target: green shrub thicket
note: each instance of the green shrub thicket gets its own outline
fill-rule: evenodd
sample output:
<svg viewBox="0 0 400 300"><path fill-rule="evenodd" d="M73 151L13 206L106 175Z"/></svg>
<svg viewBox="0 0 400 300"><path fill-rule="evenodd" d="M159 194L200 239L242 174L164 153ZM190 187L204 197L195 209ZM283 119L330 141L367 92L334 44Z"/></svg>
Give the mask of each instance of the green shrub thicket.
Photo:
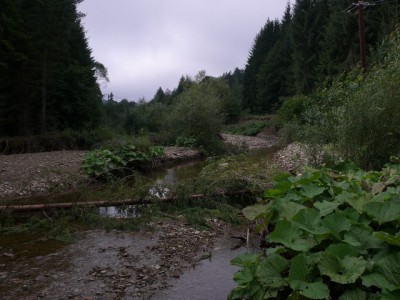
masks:
<svg viewBox="0 0 400 300"><path fill-rule="evenodd" d="M253 121L249 121L242 124L237 124L229 125L224 128L224 132L230 134L240 135L251 136L255 136L259 133L267 126L267 122L260 120L251 120Z"/></svg>
<svg viewBox="0 0 400 300"><path fill-rule="evenodd" d="M82 163L82 169L84 173L88 177L107 181L125 176L135 171L144 171L151 166L151 163L153 159L164 155L164 148L159 146L153 146L146 136L141 136L134 139L110 143L88 153L85 157Z"/></svg>
<svg viewBox="0 0 400 300"><path fill-rule="evenodd" d="M228 103L231 96L230 88L221 80L206 77L200 72L196 79L180 96L174 107L169 119L168 124L170 131L175 138L181 140L190 140L194 142L199 146L211 153L216 153L221 150L222 144L218 136L218 132L220 132L225 121L226 115L224 109L224 103Z"/></svg>
<svg viewBox="0 0 400 300"><path fill-rule="evenodd" d="M383 43L375 61L365 74L358 69L334 79L326 88L322 88L309 96L297 96L285 101L279 113L283 129L281 130L283 138L289 141L296 139L316 146L326 144L333 144L336 152L343 158L354 161L359 165L367 169L380 168L393 157L398 157L400 150L400 117L400 59L400 28Z"/></svg>
<svg viewBox="0 0 400 300"><path fill-rule="evenodd" d="M281 175L276 178L273 187L264 193L264 202L244 209L243 212L249 220L258 220L266 235L267 248L261 254L247 253L234 258L231 263L242 268L233 275L238 286L231 292L229 299L394 299L399 299L400 295L400 196L400 165L388 167L379 172L367 172L354 168L345 168L313 170L300 176Z"/></svg>

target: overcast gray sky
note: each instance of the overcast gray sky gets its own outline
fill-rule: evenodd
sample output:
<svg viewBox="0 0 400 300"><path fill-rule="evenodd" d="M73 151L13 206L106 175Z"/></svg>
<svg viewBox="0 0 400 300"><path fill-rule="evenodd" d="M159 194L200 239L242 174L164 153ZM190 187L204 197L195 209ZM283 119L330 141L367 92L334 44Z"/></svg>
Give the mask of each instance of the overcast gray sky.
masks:
<svg viewBox="0 0 400 300"><path fill-rule="evenodd" d="M151 100L159 86L173 91L182 75L194 76L201 70L205 70L208 75L219 76L237 67L244 68L253 40L268 19L281 19L288 0L94 0L84 0L77 9L86 14L83 23L95 59L105 65L108 69L110 82L103 86L103 93L113 92L116 100L126 99L137 100L142 97Z"/></svg>

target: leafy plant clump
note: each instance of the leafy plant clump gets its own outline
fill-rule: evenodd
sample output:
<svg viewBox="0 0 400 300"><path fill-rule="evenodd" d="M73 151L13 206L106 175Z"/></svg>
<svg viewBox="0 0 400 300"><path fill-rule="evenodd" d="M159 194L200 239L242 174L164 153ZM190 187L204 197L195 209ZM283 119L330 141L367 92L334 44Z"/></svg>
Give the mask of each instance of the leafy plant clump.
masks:
<svg viewBox="0 0 400 300"><path fill-rule="evenodd" d="M82 163L82 168L85 174L90 178L102 179L109 180L116 177L122 177L130 173L134 170L143 171L148 168L154 158L164 156L164 147L152 146L144 150L138 149L134 144L127 144L114 148L103 148L92 151L88 153Z"/></svg>
<svg viewBox="0 0 400 300"><path fill-rule="evenodd" d="M266 234L267 249L261 254L247 253L234 258L231 263L242 269L233 275L238 286L230 293L229 299L396 299L400 298L400 165L389 166L378 172L366 172L356 168L343 168L346 164L340 164L335 169L313 170L300 176L281 175L276 178L273 187L265 192L264 203L245 208L243 212L248 219L261 221L261 226Z"/></svg>
<svg viewBox="0 0 400 300"><path fill-rule="evenodd" d="M251 136L255 136L259 133L267 126L267 122L258 120L252 120L254 121L250 121L243 124L237 124L226 126L224 130L225 133L239 135Z"/></svg>

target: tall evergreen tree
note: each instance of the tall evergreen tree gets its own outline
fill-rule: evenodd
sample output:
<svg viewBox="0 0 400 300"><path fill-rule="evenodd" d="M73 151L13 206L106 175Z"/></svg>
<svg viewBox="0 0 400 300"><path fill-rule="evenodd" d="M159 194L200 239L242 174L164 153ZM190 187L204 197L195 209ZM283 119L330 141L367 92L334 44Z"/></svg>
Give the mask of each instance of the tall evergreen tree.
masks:
<svg viewBox="0 0 400 300"><path fill-rule="evenodd" d="M7 112L0 112L0 135L25 135L43 133L47 130L61 130L66 128L81 129L86 126L92 126L100 120L101 94L95 76L96 65L91 55L91 51L86 40L81 22L82 15L77 12L77 5L81 0L2 0L2 7L0 19L0 82L6 82L0 88L0 106L7 106Z"/></svg>
<svg viewBox="0 0 400 300"><path fill-rule="evenodd" d="M262 64L268 52L272 50L280 35L280 26L279 21L274 21L268 20L267 22L255 39L245 69L243 87L243 108L249 110L254 113L262 110L263 104L261 99L257 95L257 76L260 70Z"/></svg>
<svg viewBox="0 0 400 300"><path fill-rule="evenodd" d="M324 29L327 23L328 3L324 0L297 0L294 6L292 29L293 55L293 66L294 78L296 86L296 91L299 93L310 93L312 90L318 78L317 68L319 61L319 54L322 48L321 46L324 34Z"/></svg>

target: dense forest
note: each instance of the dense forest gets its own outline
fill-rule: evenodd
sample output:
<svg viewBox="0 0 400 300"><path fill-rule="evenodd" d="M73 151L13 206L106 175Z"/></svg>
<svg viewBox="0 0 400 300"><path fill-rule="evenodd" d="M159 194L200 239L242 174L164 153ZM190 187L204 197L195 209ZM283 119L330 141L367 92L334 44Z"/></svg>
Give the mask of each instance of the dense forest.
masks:
<svg viewBox="0 0 400 300"><path fill-rule="evenodd" d="M96 70L103 71L104 67L93 60L81 21L84 16L77 12L77 5L81 0L1 0L0 29L0 136L6 136L42 134L48 131L59 131L68 128L79 130L99 125L102 113L102 95L96 80Z"/></svg>
<svg viewBox="0 0 400 300"><path fill-rule="evenodd" d="M159 132L157 142L166 144L191 137L197 133L191 132L173 134L174 126L189 127L184 121L183 102L195 101L194 93L201 99L214 95L214 101L211 106L216 105L223 124L237 122L243 112L254 114L275 113L285 101L295 95L309 95L317 88L327 84L337 75L351 70L359 62L359 40L356 10L350 0L298 0L292 5L288 4L284 14L280 20L267 20L265 25L255 38L244 70L236 69L217 78L208 77L202 70L194 79L184 74L173 91L159 88L152 99L126 99L116 102L112 94L102 95L97 82L98 77L107 78L107 69L93 58L81 22L83 15L77 11L77 5L82 0L1 0L0 36L0 136L28 136L68 130L81 131L102 130L103 134L111 131L120 133ZM377 55L375 49L394 28L399 19L398 1L369 1L370 5L365 7L365 23L368 60L373 60Z"/></svg>

